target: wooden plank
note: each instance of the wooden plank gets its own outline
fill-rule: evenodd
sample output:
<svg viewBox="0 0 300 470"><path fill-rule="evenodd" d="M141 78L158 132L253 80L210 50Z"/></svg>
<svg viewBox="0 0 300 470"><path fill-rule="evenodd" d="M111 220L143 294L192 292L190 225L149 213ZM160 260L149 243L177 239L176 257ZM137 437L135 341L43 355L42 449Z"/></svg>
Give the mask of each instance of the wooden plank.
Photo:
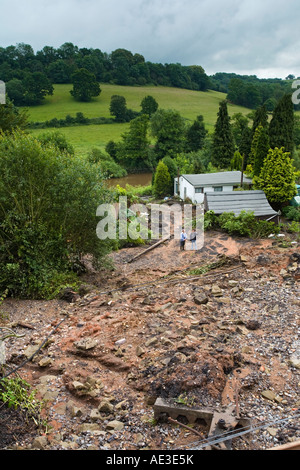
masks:
<svg viewBox="0 0 300 470"><path fill-rule="evenodd" d="M280 446L274 447L268 450L300 450L300 440L298 441L297 441L286 444Z"/></svg>

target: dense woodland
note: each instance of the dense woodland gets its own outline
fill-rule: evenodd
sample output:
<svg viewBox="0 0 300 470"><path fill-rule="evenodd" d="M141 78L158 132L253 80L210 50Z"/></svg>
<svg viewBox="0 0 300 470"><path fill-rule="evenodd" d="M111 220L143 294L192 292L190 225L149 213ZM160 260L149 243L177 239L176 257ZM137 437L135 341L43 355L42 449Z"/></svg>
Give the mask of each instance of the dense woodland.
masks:
<svg viewBox="0 0 300 470"><path fill-rule="evenodd" d="M117 49L109 54L98 49L88 48L80 48L72 43L68 42L57 48L46 46L40 51L35 52L29 44L22 43L4 48L0 46L0 78L6 83L8 96L12 99L17 106L28 106L41 103L45 96L53 93L53 84L74 83L78 78L79 71L83 74L92 74L96 82L113 83L118 85L141 86L149 84L182 88L201 91L210 89L229 94L226 98L233 103L255 109L259 106L265 105L268 111L273 111L278 101L283 95L291 90L290 80L275 79L259 79L255 76L243 76L232 73L217 73L211 77L207 75L203 67L199 65L183 66L178 63L165 64L148 62L141 54L131 52L125 49ZM293 78L292 75L286 78Z"/></svg>

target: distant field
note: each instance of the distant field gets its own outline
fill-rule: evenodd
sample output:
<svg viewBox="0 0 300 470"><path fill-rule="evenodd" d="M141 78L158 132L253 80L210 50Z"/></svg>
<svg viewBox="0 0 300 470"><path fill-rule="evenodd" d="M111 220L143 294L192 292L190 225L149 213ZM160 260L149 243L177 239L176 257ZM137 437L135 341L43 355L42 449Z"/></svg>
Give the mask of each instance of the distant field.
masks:
<svg viewBox="0 0 300 470"><path fill-rule="evenodd" d="M101 84L101 95L89 103L81 103L74 100L70 93L72 85L55 85L53 96L47 97L43 105L28 108L28 112L30 121L45 121L56 117L60 119L69 114L74 117L77 112L82 112L87 118L98 117L111 117L109 110L111 96L115 94L126 97L127 107L136 111L141 111L140 105L143 98L148 95L154 96L160 108L177 110L184 117L192 122L198 115L203 114L207 130L212 133L216 120L220 101L224 100L226 95L215 91L201 92L174 88L149 86L145 87L133 87ZM59 129L66 137L79 153L85 153L91 148L96 146L103 148L109 140L119 141L122 135L128 128L128 124L106 124L102 125L80 126ZM233 105L228 105L229 115L239 112L249 114L249 109ZM36 135L45 132L53 131L58 129L42 129L31 131Z"/></svg>

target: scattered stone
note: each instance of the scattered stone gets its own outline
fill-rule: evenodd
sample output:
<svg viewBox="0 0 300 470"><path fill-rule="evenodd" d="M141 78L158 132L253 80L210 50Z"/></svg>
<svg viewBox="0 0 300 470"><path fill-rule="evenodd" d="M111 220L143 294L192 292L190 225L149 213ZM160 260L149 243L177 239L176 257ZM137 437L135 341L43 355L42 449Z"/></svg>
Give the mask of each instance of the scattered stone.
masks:
<svg viewBox="0 0 300 470"><path fill-rule="evenodd" d="M152 338L150 338L145 344L146 347L152 346L156 344L157 344L158 340L158 338L156 337Z"/></svg>
<svg viewBox="0 0 300 470"><path fill-rule="evenodd" d="M101 415L99 411L97 410L99 409L93 409L90 414L90 417L92 421L99 421L97 420L101 419Z"/></svg>
<svg viewBox="0 0 300 470"><path fill-rule="evenodd" d="M140 346L137 346L136 350L136 354L139 358L140 357L145 353L144 349Z"/></svg>
<svg viewBox="0 0 300 470"><path fill-rule="evenodd" d="M80 425L79 430L80 433L85 433L89 432L90 433L94 433L102 430L99 424L93 423L82 423L84 424Z"/></svg>
<svg viewBox="0 0 300 470"><path fill-rule="evenodd" d="M81 382L77 381L73 381L72 384L75 390L81 391L82 390L86 390L86 385Z"/></svg>
<svg viewBox="0 0 300 470"><path fill-rule="evenodd" d="M211 293L213 296L218 297L223 295L223 292L221 288L216 284L214 284L211 289Z"/></svg>
<svg viewBox="0 0 300 470"><path fill-rule="evenodd" d="M278 431L278 429L276 428L268 427L267 430L271 436L275 437Z"/></svg>
<svg viewBox="0 0 300 470"><path fill-rule="evenodd" d="M35 449L39 450L43 450L47 447L48 443L48 440L46 436L39 436L35 438L32 443L32 448Z"/></svg>
<svg viewBox="0 0 300 470"><path fill-rule="evenodd" d="M261 324L260 323L259 321L255 320L250 320L246 322L245 325L248 330L255 330L259 329Z"/></svg>
<svg viewBox="0 0 300 470"><path fill-rule="evenodd" d="M125 337L124 339L123 337L122 339L115 341L115 345L118 346L119 346L125 343L126 341Z"/></svg>
<svg viewBox="0 0 300 470"><path fill-rule="evenodd" d="M300 358L298 354L295 354L290 357L289 361L292 367L294 367L298 369L300 369Z"/></svg>
<svg viewBox="0 0 300 470"><path fill-rule="evenodd" d="M74 345L77 349L85 351L92 349L96 347L98 343L97 340L90 338L85 338L81 340L74 342Z"/></svg>
<svg viewBox="0 0 300 470"><path fill-rule="evenodd" d="M200 305L207 304L209 299L205 293L197 293L194 297L194 302L198 305Z"/></svg>
<svg viewBox="0 0 300 470"><path fill-rule="evenodd" d="M79 417L83 415L83 409L80 407L76 406L76 405L73 401L69 401L66 406L66 410L69 412L72 417Z"/></svg>
<svg viewBox="0 0 300 470"><path fill-rule="evenodd" d="M29 345L24 351L24 353L23 353L26 358L29 359L36 354L39 349L40 343L33 345Z"/></svg>
<svg viewBox="0 0 300 470"><path fill-rule="evenodd" d="M276 393L275 393L271 390L266 390L262 391L261 395L265 398L271 401L274 401L276 397Z"/></svg>
<svg viewBox="0 0 300 470"><path fill-rule="evenodd" d="M101 401L98 407L98 409L100 412L109 413L113 412L114 408L114 407L108 400L105 400Z"/></svg>
<svg viewBox="0 0 300 470"><path fill-rule="evenodd" d="M132 254L133 247L113 253L117 271L97 273L97 293L90 293L78 301L67 304L58 299L51 301L16 301L11 299L7 302L8 314L18 332L23 328L18 319L34 326L21 338L7 340L7 354L10 368L19 364L25 347L30 357L65 314L66 320L55 332L24 374L45 404L43 411L53 429L44 440L35 442L36 449L86 450L90 449L107 450L131 448L152 450L159 444L162 449L175 449L185 443L185 433L192 438L192 433L166 422L152 426L154 419L152 406L159 397L186 405L187 409L204 407L217 413L223 411L228 403L238 403L239 416L269 423L270 428L251 434L251 440L233 439L233 449L269 449L280 443L300 439L300 432L295 417L299 407L299 340L297 334L299 323L299 284L295 275L299 266L300 257L290 256L298 247L284 249L270 240L242 240L215 233L208 240L214 248L186 255L184 262L175 256L169 256L173 240L160 250L159 260L167 266L162 270L155 251L125 269L133 284L129 292L124 289L114 292L120 286L119 259L123 270L127 253ZM206 264L216 256L216 251L223 253L228 249L235 252L233 266L227 265L189 282L184 273L168 284L167 277L177 276L175 267L184 271L188 264ZM19 439L20 449L32 445L33 437ZM202 423L194 422L193 427L203 433L203 440L208 434ZM246 253L248 263L240 263L239 254L241 250ZM289 417L288 424L276 420ZM134 289L140 283L145 285L145 289ZM165 273L166 277L161 283L156 283ZM46 367L52 367L48 376ZM145 281L151 281L150 289ZM99 291L108 291L103 296ZM126 349L122 347L126 338Z"/></svg>
<svg viewBox="0 0 300 470"><path fill-rule="evenodd" d="M42 367L47 367L53 363L52 359L48 357L44 357L46 358L42 358L39 362L39 366Z"/></svg>
<svg viewBox="0 0 300 470"><path fill-rule="evenodd" d="M120 421L116 420L114 420L107 423L106 428L108 430L118 431L122 431L124 427L124 423Z"/></svg>

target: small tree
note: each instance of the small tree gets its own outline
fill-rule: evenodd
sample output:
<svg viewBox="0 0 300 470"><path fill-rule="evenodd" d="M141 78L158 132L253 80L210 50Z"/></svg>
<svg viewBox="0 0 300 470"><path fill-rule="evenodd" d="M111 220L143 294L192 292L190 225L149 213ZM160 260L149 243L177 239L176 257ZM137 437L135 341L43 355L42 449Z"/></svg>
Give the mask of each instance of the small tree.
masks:
<svg viewBox="0 0 300 470"><path fill-rule="evenodd" d="M281 205L291 200L296 195L295 174L295 170L293 166L292 161L288 152L284 152L284 148L276 148L274 149L270 149L266 158L265 159L261 172L259 176L254 177L253 182L256 189L260 189L264 191L269 202L276 205Z"/></svg>
<svg viewBox="0 0 300 470"><path fill-rule="evenodd" d="M163 197L170 194L169 190L171 182L171 177L167 166L161 161L160 161L157 166L154 179L153 190L154 196L158 198Z"/></svg>
<svg viewBox="0 0 300 470"><path fill-rule="evenodd" d="M231 170L233 170L242 171L243 167L243 158L239 151L236 151L232 160L231 161L231 166L230 164Z"/></svg>
<svg viewBox="0 0 300 470"><path fill-rule="evenodd" d="M44 73L40 72L35 72L31 73L26 73L24 78L22 82L25 90L24 95L24 104L30 106L39 104L43 102L44 98L48 95L53 95L54 89L52 84L48 78Z"/></svg>
<svg viewBox="0 0 300 470"><path fill-rule="evenodd" d="M159 109L156 113L151 116L150 123L150 131L152 135L156 140L155 147L155 153L158 160L163 158L167 155L173 157L184 150L186 130L185 121L178 111L172 110Z"/></svg>
<svg viewBox="0 0 300 470"><path fill-rule="evenodd" d="M202 148L203 147L205 138L208 132L205 128L203 117L202 115L199 115L191 126L187 131L186 140L187 140L186 145L186 150L189 152L195 152Z"/></svg>
<svg viewBox="0 0 300 470"><path fill-rule="evenodd" d="M18 128L23 129L27 127L28 123L28 118L27 111L23 110L22 111L13 104L7 96L6 100L6 104L0 105L0 132L2 131L8 133L12 132Z"/></svg>
<svg viewBox="0 0 300 470"><path fill-rule="evenodd" d="M118 122L126 122L127 120L127 108L126 101L125 97L118 95L114 95L111 97L110 108L110 114L116 118L114 119Z"/></svg>
<svg viewBox="0 0 300 470"><path fill-rule="evenodd" d="M143 99L141 103L142 113L143 114L147 114L149 117L156 112L158 108L158 104L155 99L151 96L149 95L144 98Z"/></svg>
<svg viewBox="0 0 300 470"><path fill-rule="evenodd" d="M153 169L152 163L149 159L149 150L148 152L149 142L147 137L148 125L148 118L146 115L142 115L130 121L129 130L122 135L122 141L117 145L116 156L116 160L123 165L129 170L136 169L142 170L149 169Z"/></svg>
<svg viewBox="0 0 300 470"><path fill-rule="evenodd" d="M73 85L73 90L70 91L71 95L76 99L80 101L87 102L91 101L92 98L100 95L101 91L100 86L97 80L95 75L86 69L82 68L76 71L71 77Z"/></svg>

